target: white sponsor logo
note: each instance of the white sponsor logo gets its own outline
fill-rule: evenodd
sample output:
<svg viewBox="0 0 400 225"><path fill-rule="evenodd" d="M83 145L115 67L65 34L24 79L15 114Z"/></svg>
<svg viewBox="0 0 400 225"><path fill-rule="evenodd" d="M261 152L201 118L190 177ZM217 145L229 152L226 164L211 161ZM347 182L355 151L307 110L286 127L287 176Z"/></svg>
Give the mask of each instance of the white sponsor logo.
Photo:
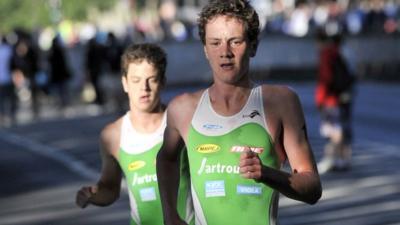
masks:
<svg viewBox="0 0 400 225"><path fill-rule="evenodd" d="M257 186L247 185L237 185L237 192L238 194L253 195L261 195L262 191L261 187Z"/></svg>
<svg viewBox="0 0 400 225"><path fill-rule="evenodd" d="M203 158L201 165L198 171L199 176L200 175L204 173L207 174L211 174L216 173L220 174L222 173L235 174L239 174L239 171L240 167L235 165L226 165L218 163L216 164L207 164L207 158Z"/></svg>
<svg viewBox="0 0 400 225"><path fill-rule="evenodd" d="M223 180L218 180L216 181L206 181L205 186L205 193L206 197L218 197L225 196L225 185Z"/></svg>
<svg viewBox="0 0 400 225"><path fill-rule="evenodd" d="M221 125L215 124L204 124L203 127L204 128L208 130L217 130L223 128Z"/></svg>
<svg viewBox="0 0 400 225"><path fill-rule="evenodd" d="M132 186L144 184L153 182L157 182L157 178L156 174L145 174L142 176L138 176L138 174L136 173L134 173L133 181L132 182Z"/></svg>
<svg viewBox="0 0 400 225"><path fill-rule="evenodd" d="M260 147L256 147L240 146L232 146L230 151L232 152L236 152L240 153L245 151L246 148L249 148L249 150L255 153L260 154L264 151L264 148Z"/></svg>
<svg viewBox="0 0 400 225"><path fill-rule="evenodd" d="M156 196L155 189L154 187L150 187L148 188L144 188L139 190L141 199L143 202L156 200Z"/></svg>

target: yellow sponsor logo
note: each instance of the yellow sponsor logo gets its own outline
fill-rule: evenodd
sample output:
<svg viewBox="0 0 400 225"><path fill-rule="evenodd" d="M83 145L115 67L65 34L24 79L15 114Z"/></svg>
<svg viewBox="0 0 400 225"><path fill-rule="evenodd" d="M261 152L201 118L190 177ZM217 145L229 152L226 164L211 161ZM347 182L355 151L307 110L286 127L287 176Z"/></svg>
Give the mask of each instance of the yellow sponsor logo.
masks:
<svg viewBox="0 0 400 225"><path fill-rule="evenodd" d="M199 146L195 149L199 152L202 153L212 153L216 152L220 150L220 146L213 144L204 144Z"/></svg>
<svg viewBox="0 0 400 225"><path fill-rule="evenodd" d="M137 161L130 163L128 166L128 170L131 171L137 170L145 166L146 163L143 161Z"/></svg>

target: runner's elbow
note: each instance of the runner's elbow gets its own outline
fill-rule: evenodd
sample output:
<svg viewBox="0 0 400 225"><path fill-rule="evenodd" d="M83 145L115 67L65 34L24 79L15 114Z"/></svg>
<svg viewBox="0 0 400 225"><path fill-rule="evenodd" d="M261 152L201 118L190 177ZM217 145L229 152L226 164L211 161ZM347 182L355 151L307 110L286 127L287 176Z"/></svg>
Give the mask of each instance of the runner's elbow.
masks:
<svg viewBox="0 0 400 225"><path fill-rule="evenodd" d="M311 193L310 193L308 197L305 201L307 204L313 205L317 203L321 197L322 195L322 188L320 184L318 186L317 184Z"/></svg>

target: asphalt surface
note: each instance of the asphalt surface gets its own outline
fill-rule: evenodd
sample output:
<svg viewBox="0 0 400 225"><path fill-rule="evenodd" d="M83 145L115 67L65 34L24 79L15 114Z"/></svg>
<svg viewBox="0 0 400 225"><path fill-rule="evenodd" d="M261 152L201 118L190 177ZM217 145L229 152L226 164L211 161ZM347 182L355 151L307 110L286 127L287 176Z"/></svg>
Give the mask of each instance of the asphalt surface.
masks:
<svg viewBox="0 0 400 225"><path fill-rule="evenodd" d="M98 150L98 136L101 129L105 124L117 118L118 114L104 112L92 106L76 106L67 114L57 114L51 105L45 106L44 114L39 121L30 121L26 119L22 125L0 129L0 175L2 179L0 187L0 225L83 225L128 224L129 212L128 196L124 191L119 201L108 207L97 207L91 206L83 210L74 205L75 194L80 186L95 182L98 177L101 165ZM354 112L354 124L355 134L352 170L345 172L334 172L322 176L323 196L316 205L310 206L282 196L280 201L279 220L281 225L319 224L336 225L350 224L359 225L389 225L400 224L400 116L399 85L387 83L383 84L363 83L359 85ZM319 117L313 102L314 83L289 83L300 96L308 125L309 136L317 161L321 158L324 141L318 134ZM194 88L171 88L163 94L165 102L177 94Z"/></svg>

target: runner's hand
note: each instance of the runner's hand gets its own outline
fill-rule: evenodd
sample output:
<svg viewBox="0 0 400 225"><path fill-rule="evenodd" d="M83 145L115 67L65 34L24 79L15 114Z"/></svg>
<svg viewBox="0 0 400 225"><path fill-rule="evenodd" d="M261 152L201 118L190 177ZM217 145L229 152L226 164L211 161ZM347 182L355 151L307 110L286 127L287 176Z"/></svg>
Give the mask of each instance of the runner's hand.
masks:
<svg viewBox="0 0 400 225"><path fill-rule="evenodd" d="M257 153L251 151L250 148L246 148L242 154L241 153L239 164L240 170L239 170L242 177L249 179L253 179L257 180L261 178L262 174L262 165Z"/></svg>
<svg viewBox="0 0 400 225"><path fill-rule="evenodd" d="M93 195L97 193L97 186L86 186L84 187L83 187L77 192L76 197L76 203L80 208L84 208L90 203L90 199L94 196Z"/></svg>

